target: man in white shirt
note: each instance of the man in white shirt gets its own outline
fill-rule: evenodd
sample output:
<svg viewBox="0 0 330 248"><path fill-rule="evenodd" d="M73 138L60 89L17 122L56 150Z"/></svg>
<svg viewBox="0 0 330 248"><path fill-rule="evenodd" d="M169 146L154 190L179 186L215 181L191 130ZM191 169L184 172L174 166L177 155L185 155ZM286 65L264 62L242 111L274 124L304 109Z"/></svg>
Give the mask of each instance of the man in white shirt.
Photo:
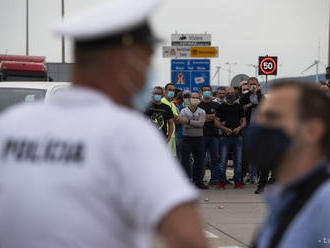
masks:
<svg viewBox="0 0 330 248"><path fill-rule="evenodd" d="M184 120L183 129L182 152L182 163L189 178L193 180L194 184L200 189L209 189L203 182L203 128L205 121L206 117L206 113L202 108L198 107L199 102L199 93L193 92L190 99L190 106L183 109L180 113L180 118ZM190 159L189 160L191 153L194 159L193 169L191 168Z"/></svg>
<svg viewBox="0 0 330 248"><path fill-rule="evenodd" d="M197 195L194 189L185 179L183 173L168 151L159 133L147 123L143 116L128 108L140 103L148 85L144 83L152 52L151 45L154 41L147 19L157 0L142 0L137 3L132 0L115 0L94 7L68 18L57 27L58 33L73 38L75 46L75 56L76 62L73 75L73 88L57 96L47 105L36 103L18 106L4 113L0 118L0 226L0 246L6 248L109 247L124 248L147 247L152 230L157 230L164 238L169 247L206 247L195 205Z"/></svg>

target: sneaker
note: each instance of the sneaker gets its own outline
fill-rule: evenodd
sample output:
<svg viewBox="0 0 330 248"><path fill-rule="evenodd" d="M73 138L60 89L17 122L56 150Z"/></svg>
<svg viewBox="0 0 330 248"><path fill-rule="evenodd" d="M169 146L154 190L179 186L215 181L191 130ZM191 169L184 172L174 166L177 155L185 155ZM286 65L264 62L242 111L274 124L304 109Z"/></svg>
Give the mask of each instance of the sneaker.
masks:
<svg viewBox="0 0 330 248"><path fill-rule="evenodd" d="M210 188L206 185L202 183L198 184L196 184L196 187L203 190L209 189Z"/></svg>
<svg viewBox="0 0 330 248"><path fill-rule="evenodd" d="M244 189L244 185L241 183L235 183L234 189Z"/></svg>
<svg viewBox="0 0 330 248"><path fill-rule="evenodd" d="M224 191L225 187L225 184L221 183L220 182L217 186L217 189L223 189Z"/></svg>

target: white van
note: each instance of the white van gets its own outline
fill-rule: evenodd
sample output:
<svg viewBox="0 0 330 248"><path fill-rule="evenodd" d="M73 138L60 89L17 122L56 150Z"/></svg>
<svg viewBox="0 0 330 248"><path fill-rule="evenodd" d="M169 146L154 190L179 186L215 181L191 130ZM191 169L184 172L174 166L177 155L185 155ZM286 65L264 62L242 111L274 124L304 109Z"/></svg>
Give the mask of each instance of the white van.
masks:
<svg viewBox="0 0 330 248"><path fill-rule="evenodd" d="M65 89L71 86L71 83L65 82L0 82L0 112L9 107L16 104L26 102L32 102L42 100L47 103L51 97Z"/></svg>

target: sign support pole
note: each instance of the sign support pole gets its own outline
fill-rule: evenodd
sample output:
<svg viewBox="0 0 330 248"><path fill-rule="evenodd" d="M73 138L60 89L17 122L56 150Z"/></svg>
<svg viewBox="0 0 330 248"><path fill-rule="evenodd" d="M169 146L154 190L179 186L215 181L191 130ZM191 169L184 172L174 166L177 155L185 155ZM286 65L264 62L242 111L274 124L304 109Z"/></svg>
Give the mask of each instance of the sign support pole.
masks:
<svg viewBox="0 0 330 248"><path fill-rule="evenodd" d="M26 0L26 56L29 56L29 0Z"/></svg>

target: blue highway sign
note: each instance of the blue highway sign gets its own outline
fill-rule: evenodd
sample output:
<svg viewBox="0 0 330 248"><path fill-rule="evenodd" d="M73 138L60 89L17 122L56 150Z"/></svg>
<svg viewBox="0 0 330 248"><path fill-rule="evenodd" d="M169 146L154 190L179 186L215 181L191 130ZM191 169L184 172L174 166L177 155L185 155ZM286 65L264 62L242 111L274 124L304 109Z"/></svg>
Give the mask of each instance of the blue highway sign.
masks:
<svg viewBox="0 0 330 248"><path fill-rule="evenodd" d="M210 59L173 59L171 62L171 82L175 83L176 88L179 88L183 90L197 91L204 85L210 85Z"/></svg>

